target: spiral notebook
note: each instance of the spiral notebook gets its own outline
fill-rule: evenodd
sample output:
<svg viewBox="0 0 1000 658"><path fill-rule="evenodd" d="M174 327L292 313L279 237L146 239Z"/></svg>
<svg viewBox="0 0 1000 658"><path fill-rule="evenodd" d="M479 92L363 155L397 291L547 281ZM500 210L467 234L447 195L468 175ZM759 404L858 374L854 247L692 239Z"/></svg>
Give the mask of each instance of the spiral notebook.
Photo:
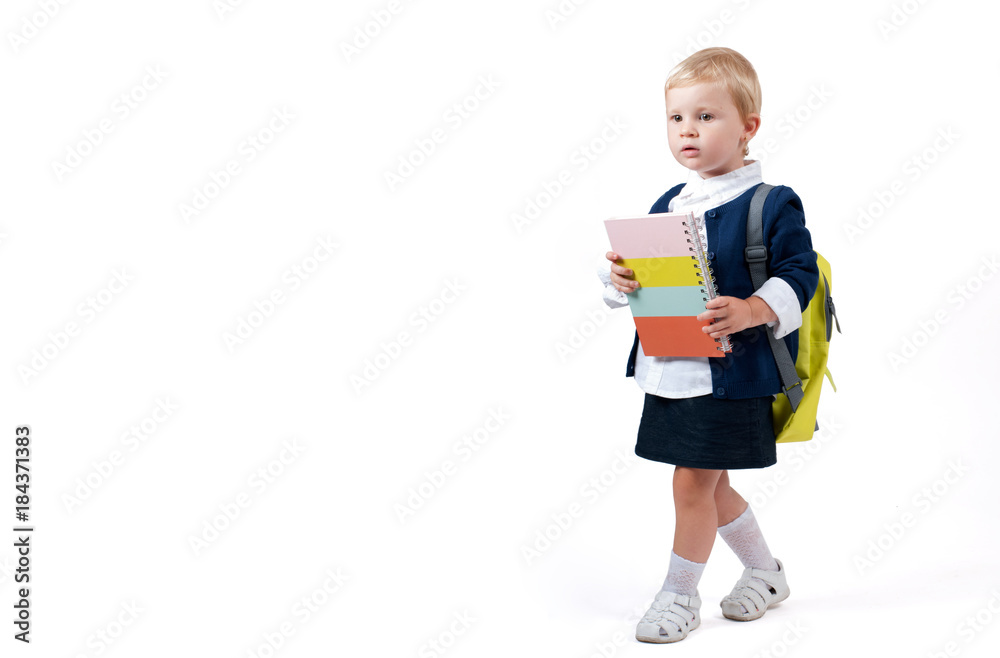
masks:
<svg viewBox="0 0 1000 658"><path fill-rule="evenodd" d="M692 356L719 357L732 350L728 335L715 340L702 330L710 321L697 321L696 316L704 311L706 302L718 296L709 259L691 213L660 213L631 217L612 218L604 221L612 248L621 258L620 265L634 270L634 278L640 285L638 290L627 295L644 355L652 356Z"/></svg>

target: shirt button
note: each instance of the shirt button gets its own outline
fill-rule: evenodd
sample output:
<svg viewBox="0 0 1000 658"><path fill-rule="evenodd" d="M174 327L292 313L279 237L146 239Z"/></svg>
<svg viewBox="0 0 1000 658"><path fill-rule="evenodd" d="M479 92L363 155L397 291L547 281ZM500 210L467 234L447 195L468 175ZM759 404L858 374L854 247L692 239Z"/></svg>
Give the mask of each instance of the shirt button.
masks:
<svg viewBox="0 0 1000 658"><path fill-rule="evenodd" d="M716 215L716 211L714 210L709 210L707 213L708 217L714 218Z"/></svg>
<svg viewBox="0 0 1000 658"><path fill-rule="evenodd" d="M725 389L722 387L720 387L716 389L716 394L719 396L724 396L725 394Z"/></svg>
<svg viewBox="0 0 1000 658"><path fill-rule="evenodd" d="M707 256L709 260L714 260L715 257L714 252L710 252L712 251L708 252Z"/></svg>

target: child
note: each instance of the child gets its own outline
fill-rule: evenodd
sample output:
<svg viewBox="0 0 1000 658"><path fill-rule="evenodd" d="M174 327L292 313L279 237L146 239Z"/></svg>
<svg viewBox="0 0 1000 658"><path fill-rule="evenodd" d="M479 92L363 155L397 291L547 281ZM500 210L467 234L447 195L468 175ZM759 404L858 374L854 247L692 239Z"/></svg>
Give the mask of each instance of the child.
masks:
<svg viewBox="0 0 1000 658"><path fill-rule="evenodd" d="M752 621L790 594L782 561L773 558L747 502L729 484L728 469L764 468L777 462L771 411L772 400L781 390L779 375L764 330L787 342L794 361L797 351L797 327L818 283L818 268L798 195L781 185L771 191L762 213L770 279L755 292L744 256L747 211L755 188L762 182L760 162L743 158L749 154L748 143L760 126L761 91L754 68L742 55L728 48L706 48L686 58L669 74L665 87L669 147L674 158L690 171L686 184L674 186L658 199L649 212L693 212L706 243L719 293L697 318L714 322L702 329L715 339L729 334L734 350L721 357L646 357L636 335L626 371L646 394L634 453L643 458L675 465L673 485L676 525L668 573L653 603L636 628L636 638L648 642L676 642L700 625L698 584L718 531L746 568L731 593L720 602L724 617L735 620ZM618 264L619 255L609 251L610 271L600 269L606 303L612 308L628 305L628 294L639 288L631 270Z"/></svg>

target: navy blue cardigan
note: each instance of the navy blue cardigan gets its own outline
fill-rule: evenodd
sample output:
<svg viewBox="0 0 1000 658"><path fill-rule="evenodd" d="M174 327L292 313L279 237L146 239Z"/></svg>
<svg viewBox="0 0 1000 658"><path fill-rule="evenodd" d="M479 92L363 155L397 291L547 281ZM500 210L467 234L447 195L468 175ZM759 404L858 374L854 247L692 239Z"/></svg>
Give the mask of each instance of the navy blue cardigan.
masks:
<svg viewBox="0 0 1000 658"><path fill-rule="evenodd" d="M777 186L769 193L763 208L763 229L768 255L768 275L783 278L795 292L802 310L808 305L818 284L819 272L800 198L787 186ZM731 335L732 351L721 357L708 357L712 375L713 397L736 399L774 395L781 391L780 379L767 338L763 331L771 331L765 323ZM744 255L746 243L746 224L750 201L757 186L753 186L736 198L704 213L709 256L719 295L746 299L755 291ZM652 206L649 214L667 212L669 202L685 185L680 184L667 191ZM639 339L636 333L626 370L626 377L633 377ZM798 330L781 338L787 343L793 361L797 356Z"/></svg>

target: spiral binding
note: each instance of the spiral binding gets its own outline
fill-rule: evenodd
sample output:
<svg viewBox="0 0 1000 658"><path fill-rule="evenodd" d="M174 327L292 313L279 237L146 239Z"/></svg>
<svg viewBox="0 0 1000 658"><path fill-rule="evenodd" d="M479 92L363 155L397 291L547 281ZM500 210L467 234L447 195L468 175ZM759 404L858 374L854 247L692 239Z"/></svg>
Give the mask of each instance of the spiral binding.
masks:
<svg viewBox="0 0 1000 658"><path fill-rule="evenodd" d="M702 294L707 296L702 298L705 302L718 296L718 287L713 276L714 272L701 241L699 232L692 233L690 229L683 232L688 236L687 241L691 246L687 248L694 254L690 257L697 262L692 265L698 270L699 284L704 286L701 290ZM728 335L712 340L721 344L715 348L723 353L732 350ZM687 222L681 222L686 227L691 228ZM706 285L706 276L708 281Z"/></svg>

